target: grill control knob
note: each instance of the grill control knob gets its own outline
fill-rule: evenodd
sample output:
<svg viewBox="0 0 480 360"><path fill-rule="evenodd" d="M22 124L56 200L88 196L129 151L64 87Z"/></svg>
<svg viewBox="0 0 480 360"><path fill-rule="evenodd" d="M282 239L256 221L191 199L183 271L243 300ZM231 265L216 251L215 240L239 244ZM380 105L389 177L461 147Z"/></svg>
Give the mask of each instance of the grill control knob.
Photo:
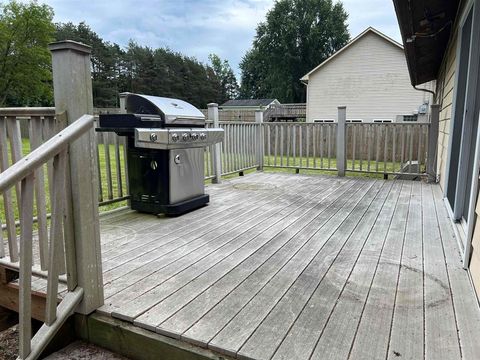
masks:
<svg viewBox="0 0 480 360"><path fill-rule="evenodd" d="M206 140L207 136L205 133L200 133L200 140Z"/></svg>
<svg viewBox="0 0 480 360"><path fill-rule="evenodd" d="M194 140L198 140L199 136L199 134L197 133L192 133L191 135L191 139Z"/></svg>
<svg viewBox="0 0 480 360"><path fill-rule="evenodd" d="M151 133L150 135L150 139L152 142L156 142L158 138L156 133Z"/></svg>
<svg viewBox="0 0 480 360"><path fill-rule="evenodd" d="M173 133L171 137L173 142L177 142L179 139L179 135L177 133Z"/></svg>
<svg viewBox="0 0 480 360"><path fill-rule="evenodd" d="M189 134L187 133L183 133L182 136L182 140L184 141L188 141L189 139Z"/></svg>

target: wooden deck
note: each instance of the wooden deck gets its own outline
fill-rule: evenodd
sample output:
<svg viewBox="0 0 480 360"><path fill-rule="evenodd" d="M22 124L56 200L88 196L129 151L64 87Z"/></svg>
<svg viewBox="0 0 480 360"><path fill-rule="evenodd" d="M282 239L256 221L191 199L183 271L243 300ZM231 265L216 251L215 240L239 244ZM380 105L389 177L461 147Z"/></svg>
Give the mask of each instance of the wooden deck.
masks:
<svg viewBox="0 0 480 360"><path fill-rule="evenodd" d="M242 359L450 359L475 359L480 353L480 312L466 272L462 268L456 241L437 186L411 182L278 174L257 173L207 188L212 198L209 206L178 218L162 218L123 211L102 220L102 250L106 303L98 312L131 322L137 326Z"/></svg>
<svg viewBox="0 0 480 360"><path fill-rule="evenodd" d="M103 217L101 223L105 305L98 310L100 314L130 322L135 326L240 359L477 359L480 353L480 311L467 274L462 268L456 240L438 186L410 181L388 181L346 177L293 175L278 173L256 173L207 187L212 199L209 206L177 218L161 218L125 210Z"/></svg>

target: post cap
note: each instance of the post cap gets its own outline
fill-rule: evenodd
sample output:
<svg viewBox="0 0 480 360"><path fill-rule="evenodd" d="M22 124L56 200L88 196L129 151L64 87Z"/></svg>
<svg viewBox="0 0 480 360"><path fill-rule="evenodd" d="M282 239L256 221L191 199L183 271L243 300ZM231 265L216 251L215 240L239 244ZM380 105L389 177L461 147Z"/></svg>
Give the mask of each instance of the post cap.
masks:
<svg viewBox="0 0 480 360"><path fill-rule="evenodd" d="M208 103L207 106L210 107L218 107L218 103Z"/></svg>
<svg viewBox="0 0 480 360"><path fill-rule="evenodd" d="M346 107L346 105L342 105L338 106L338 109L345 109Z"/></svg>
<svg viewBox="0 0 480 360"><path fill-rule="evenodd" d="M125 98L126 97L130 94L132 93L128 92L121 92L123 93L119 93L119 97L121 98Z"/></svg>
<svg viewBox="0 0 480 360"><path fill-rule="evenodd" d="M64 40L62 41L55 42L48 44L48 48L51 52L65 50L72 50L80 53L89 54L91 53L91 47L85 44L71 40Z"/></svg>

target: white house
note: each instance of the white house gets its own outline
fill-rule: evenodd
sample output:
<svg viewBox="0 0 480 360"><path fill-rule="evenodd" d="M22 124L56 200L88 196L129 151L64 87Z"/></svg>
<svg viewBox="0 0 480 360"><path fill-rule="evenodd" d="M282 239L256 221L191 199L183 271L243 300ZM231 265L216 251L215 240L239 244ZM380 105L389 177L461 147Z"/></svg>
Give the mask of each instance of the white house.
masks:
<svg viewBox="0 0 480 360"><path fill-rule="evenodd" d="M347 120L369 122L425 121L428 117L424 114L428 109L428 104L431 97L430 93L416 90L412 87L402 45L373 28L369 27L345 46L300 79L307 87L307 122L329 122L336 121L337 115L337 106L342 105L347 105Z"/></svg>

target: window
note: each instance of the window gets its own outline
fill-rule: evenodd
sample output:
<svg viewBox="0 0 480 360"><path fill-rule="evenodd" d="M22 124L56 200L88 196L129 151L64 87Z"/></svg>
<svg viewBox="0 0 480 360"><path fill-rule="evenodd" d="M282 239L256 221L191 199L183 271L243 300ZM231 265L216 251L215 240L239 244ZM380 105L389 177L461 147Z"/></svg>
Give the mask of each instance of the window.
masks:
<svg viewBox="0 0 480 360"><path fill-rule="evenodd" d="M318 122L322 123L335 122L335 120L331 119L313 119L313 122Z"/></svg>
<svg viewBox="0 0 480 360"><path fill-rule="evenodd" d="M392 123L392 119L373 119L373 122L376 123Z"/></svg>
<svg viewBox="0 0 480 360"><path fill-rule="evenodd" d="M346 119L346 122L349 123L363 123L363 119Z"/></svg>

